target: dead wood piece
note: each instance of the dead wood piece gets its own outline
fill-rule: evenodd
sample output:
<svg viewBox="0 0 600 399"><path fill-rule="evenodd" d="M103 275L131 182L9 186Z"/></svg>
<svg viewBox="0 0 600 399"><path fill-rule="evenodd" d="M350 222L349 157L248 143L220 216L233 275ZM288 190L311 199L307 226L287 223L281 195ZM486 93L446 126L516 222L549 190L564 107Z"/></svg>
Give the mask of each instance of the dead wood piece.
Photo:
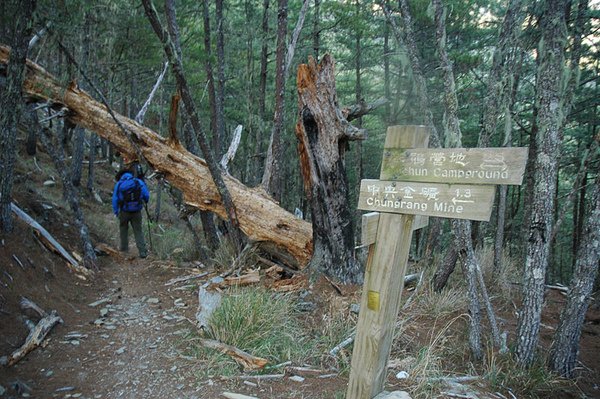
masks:
<svg viewBox="0 0 600 399"><path fill-rule="evenodd" d="M336 356L337 353L344 348L349 345L354 341L355 337L355 332L353 335L347 338L343 341L337 345L329 352L331 356Z"/></svg>
<svg viewBox="0 0 600 399"><path fill-rule="evenodd" d="M35 303L29 299L25 297L22 297L20 301L20 306L22 310L26 310L28 309L32 310L37 313L37 315L41 318L48 316L48 314L40 307Z"/></svg>
<svg viewBox="0 0 600 399"><path fill-rule="evenodd" d="M12 254L12 257L18 264L24 271L25 269L25 268L23 264L18 257L14 254Z"/></svg>
<svg viewBox="0 0 600 399"><path fill-rule="evenodd" d="M258 270L254 270L249 273L238 277L226 277L223 282L219 285L223 287L226 286L242 286L254 284L260 282L260 276Z"/></svg>
<svg viewBox="0 0 600 399"><path fill-rule="evenodd" d="M273 267L279 267L283 269L283 271L287 272L291 274L295 274L299 272L298 271L284 265L276 263L268 259L266 259L258 255L255 257L262 263L263 263L268 266Z"/></svg>
<svg viewBox="0 0 600 399"><path fill-rule="evenodd" d="M343 296L344 295L342 290L340 286L334 282L329 278L325 275L322 276L331 284L331 285L337 292L338 294Z"/></svg>
<svg viewBox="0 0 600 399"><path fill-rule="evenodd" d="M275 265L274 265L265 271L265 275L269 277L277 280L281 278L281 274L284 270L281 266Z"/></svg>
<svg viewBox="0 0 600 399"><path fill-rule="evenodd" d="M186 282L190 280L201 278L209 274L207 273L209 272L204 272L202 273L180 277L169 280L168 282L163 285L168 286L183 282Z"/></svg>
<svg viewBox="0 0 600 399"><path fill-rule="evenodd" d="M31 330L24 344L18 349L8 356L7 361L7 365L10 366L14 365L32 351L42 344L45 338L54 326L59 323L63 324L63 320L58 315L54 309L50 314L48 314L37 323Z"/></svg>
<svg viewBox="0 0 600 399"><path fill-rule="evenodd" d="M307 276L294 276L292 278L273 282L270 286L272 290L280 292L289 292L298 291L307 287L308 281Z"/></svg>
<svg viewBox="0 0 600 399"><path fill-rule="evenodd" d="M223 376L219 377L223 380L240 379L266 380L281 379L285 377L285 374L266 374L264 375L249 375L227 376Z"/></svg>
<svg viewBox="0 0 600 399"><path fill-rule="evenodd" d="M323 370L315 369L307 367L288 366L290 367L286 367L286 371L289 371L296 375L305 375L312 376L321 375L326 372Z"/></svg>
<svg viewBox="0 0 600 399"><path fill-rule="evenodd" d="M99 243L95 248L95 252L99 255L108 255L112 257L118 258L122 258L122 257L121 253L117 250L106 244L102 243Z"/></svg>
<svg viewBox="0 0 600 399"><path fill-rule="evenodd" d="M223 396L230 399L258 399L257 397L244 395L242 394L226 392L223 392L222 395Z"/></svg>
<svg viewBox="0 0 600 399"><path fill-rule="evenodd" d="M223 156L220 162L221 167L227 172L229 163L233 160L235 156L241 140L242 125L238 125L235 130L233 137L228 150Z"/></svg>
<svg viewBox="0 0 600 399"><path fill-rule="evenodd" d="M64 249L61 244L56 241L48 231L26 213L13 203L11 203L11 208L14 214L27 224L33 228L38 238L46 247L59 254L68 261L67 266L74 271L88 277L93 276L93 271L82 266Z"/></svg>
<svg viewBox="0 0 600 399"><path fill-rule="evenodd" d="M230 345L225 344L215 340L205 339L201 339L200 342L205 347L217 350L232 357L245 371L249 371L262 369L269 361L266 359L254 356L244 351Z"/></svg>

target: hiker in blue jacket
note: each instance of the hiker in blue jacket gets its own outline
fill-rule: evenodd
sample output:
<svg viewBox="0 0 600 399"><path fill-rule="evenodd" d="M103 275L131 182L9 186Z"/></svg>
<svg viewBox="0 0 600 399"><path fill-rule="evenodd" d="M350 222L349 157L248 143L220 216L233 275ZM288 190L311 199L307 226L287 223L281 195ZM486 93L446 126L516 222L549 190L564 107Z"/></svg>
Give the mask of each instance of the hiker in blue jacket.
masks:
<svg viewBox="0 0 600 399"><path fill-rule="evenodd" d="M133 177L132 173L126 171L117 173L117 182L115 185L112 198L112 205L115 216L119 217L120 241L120 251L128 251L128 226L130 222L134 233L135 239L140 258L146 258L148 254L142 229L142 209L149 200L149 191L143 180Z"/></svg>

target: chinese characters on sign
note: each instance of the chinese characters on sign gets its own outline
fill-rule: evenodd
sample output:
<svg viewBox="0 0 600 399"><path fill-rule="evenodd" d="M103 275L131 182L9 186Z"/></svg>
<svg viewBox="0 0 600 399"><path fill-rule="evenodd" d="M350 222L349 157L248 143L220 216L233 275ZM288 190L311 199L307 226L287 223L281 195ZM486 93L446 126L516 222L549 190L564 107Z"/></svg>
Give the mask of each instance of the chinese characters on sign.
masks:
<svg viewBox="0 0 600 399"><path fill-rule="evenodd" d="M406 149L390 148L384 150L382 170L386 171L391 180L472 184L521 184L527 155L527 148L486 148L462 149L458 148L442 149Z"/></svg>
<svg viewBox="0 0 600 399"><path fill-rule="evenodd" d="M489 220L495 191L495 186L456 185L409 182L370 180L362 180L361 185L361 193L359 200L358 208L363 210L420 215L477 220Z"/></svg>

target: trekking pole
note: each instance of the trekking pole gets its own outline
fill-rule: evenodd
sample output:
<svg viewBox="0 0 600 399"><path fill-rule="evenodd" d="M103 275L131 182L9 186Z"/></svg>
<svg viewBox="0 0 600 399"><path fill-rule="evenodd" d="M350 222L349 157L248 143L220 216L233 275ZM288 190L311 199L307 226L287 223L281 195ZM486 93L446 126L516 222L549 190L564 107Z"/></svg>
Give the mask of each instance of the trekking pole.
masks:
<svg viewBox="0 0 600 399"><path fill-rule="evenodd" d="M146 212L147 216L148 231L149 237L150 248L153 252L153 245L151 235L151 229L150 222L151 218L148 210L147 203L144 203L144 208Z"/></svg>

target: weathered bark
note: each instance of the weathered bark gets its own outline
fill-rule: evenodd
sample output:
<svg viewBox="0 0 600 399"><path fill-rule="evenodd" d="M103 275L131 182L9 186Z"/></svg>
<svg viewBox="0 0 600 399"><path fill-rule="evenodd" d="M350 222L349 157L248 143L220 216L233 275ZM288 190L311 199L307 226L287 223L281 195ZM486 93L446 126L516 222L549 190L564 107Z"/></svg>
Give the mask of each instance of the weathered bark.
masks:
<svg viewBox="0 0 600 399"><path fill-rule="evenodd" d="M279 251L288 254L297 265L302 267L307 264L312 253L312 234L310 224L295 217L281 208L259 189L249 189L230 176L223 176L234 203L238 204L240 229L254 242L270 243L269 247L275 252ZM118 120L131 134L133 139L152 168L163 174L170 183L182 191L187 204L200 209L212 211L224 220L228 217L205 161L188 152L180 146L168 144L166 139L128 118L117 115ZM75 87L64 88L49 74L37 65L28 60L26 77L23 87L24 91L33 99L52 102L70 109L69 118L73 123L79 124L112 142L119 151L130 156L135 156L135 150L126 134L107 111L105 106L94 100L85 92ZM7 64L9 51L5 46L0 46L0 64Z"/></svg>
<svg viewBox="0 0 600 399"><path fill-rule="evenodd" d="M592 209L587 219L581 245L577 253L577 260L569 291L567 302L561 313L560 321L550 350L549 365L552 370L567 378L573 378L579 350L579 341L585 317L592 295L595 279L598 273L598 266L600 262L600 174L598 174L592 187L591 199Z"/></svg>
<svg viewBox="0 0 600 399"><path fill-rule="evenodd" d="M313 59L309 57L309 63L299 66L297 80L299 100L298 109L298 119L295 132L298 139L298 148L305 192L312 211L314 255L310 266L315 270L320 270L343 281L358 281L362 278L359 264L354 257L354 241L352 217L353 211L349 206L348 198L349 190L344 164L344 154L348 141L364 138L363 132L350 125L337 107L335 84L334 62L330 55L324 55L318 67Z"/></svg>
<svg viewBox="0 0 600 399"><path fill-rule="evenodd" d="M536 152L534 157L533 182L531 189L531 203L530 212L527 216L528 224L526 252L524 270L523 301L519 314L516 342L516 351L518 362L522 365L528 366L533 362L538 340L544 294L544 287L550 249L557 170L560 136L563 114L562 95L564 79L564 49L566 41L565 11L569 0L549 0L541 21L541 37L538 52L539 56L536 89L537 119L538 133L535 137Z"/></svg>
<svg viewBox="0 0 600 399"><path fill-rule="evenodd" d="M13 50L10 55L6 54L4 70L0 72L6 76L6 84L0 99L0 166L2 170L0 177L0 227L3 232L11 232L13 228L13 222L11 210L12 191L14 176L14 167L16 156L16 142L17 128L22 112L23 103L22 98L22 83L25 77L25 66L28 49L28 44L32 31L30 22L36 4L35 0L15 0L8 3L8 9L14 14L14 23L11 42Z"/></svg>
<svg viewBox="0 0 600 399"><path fill-rule="evenodd" d="M481 306L477 291L477 269L479 266L474 255L470 233L470 225L469 221L453 219L451 223L453 233L455 237L454 241L456 248L460 265L467 280L469 303L468 307L469 315L469 343L472 355L475 359L479 359L483 358L481 324Z"/></svg>
<svg viewBox="0 0 600 399"><path fill-rule="evenodd" d="M455 246L451 246L448 250L443 260L438 268L437 268L432 280L435 292L440 292L446 285L450 275L452 274L455 268L458 257L458 252Z"/></svg>

